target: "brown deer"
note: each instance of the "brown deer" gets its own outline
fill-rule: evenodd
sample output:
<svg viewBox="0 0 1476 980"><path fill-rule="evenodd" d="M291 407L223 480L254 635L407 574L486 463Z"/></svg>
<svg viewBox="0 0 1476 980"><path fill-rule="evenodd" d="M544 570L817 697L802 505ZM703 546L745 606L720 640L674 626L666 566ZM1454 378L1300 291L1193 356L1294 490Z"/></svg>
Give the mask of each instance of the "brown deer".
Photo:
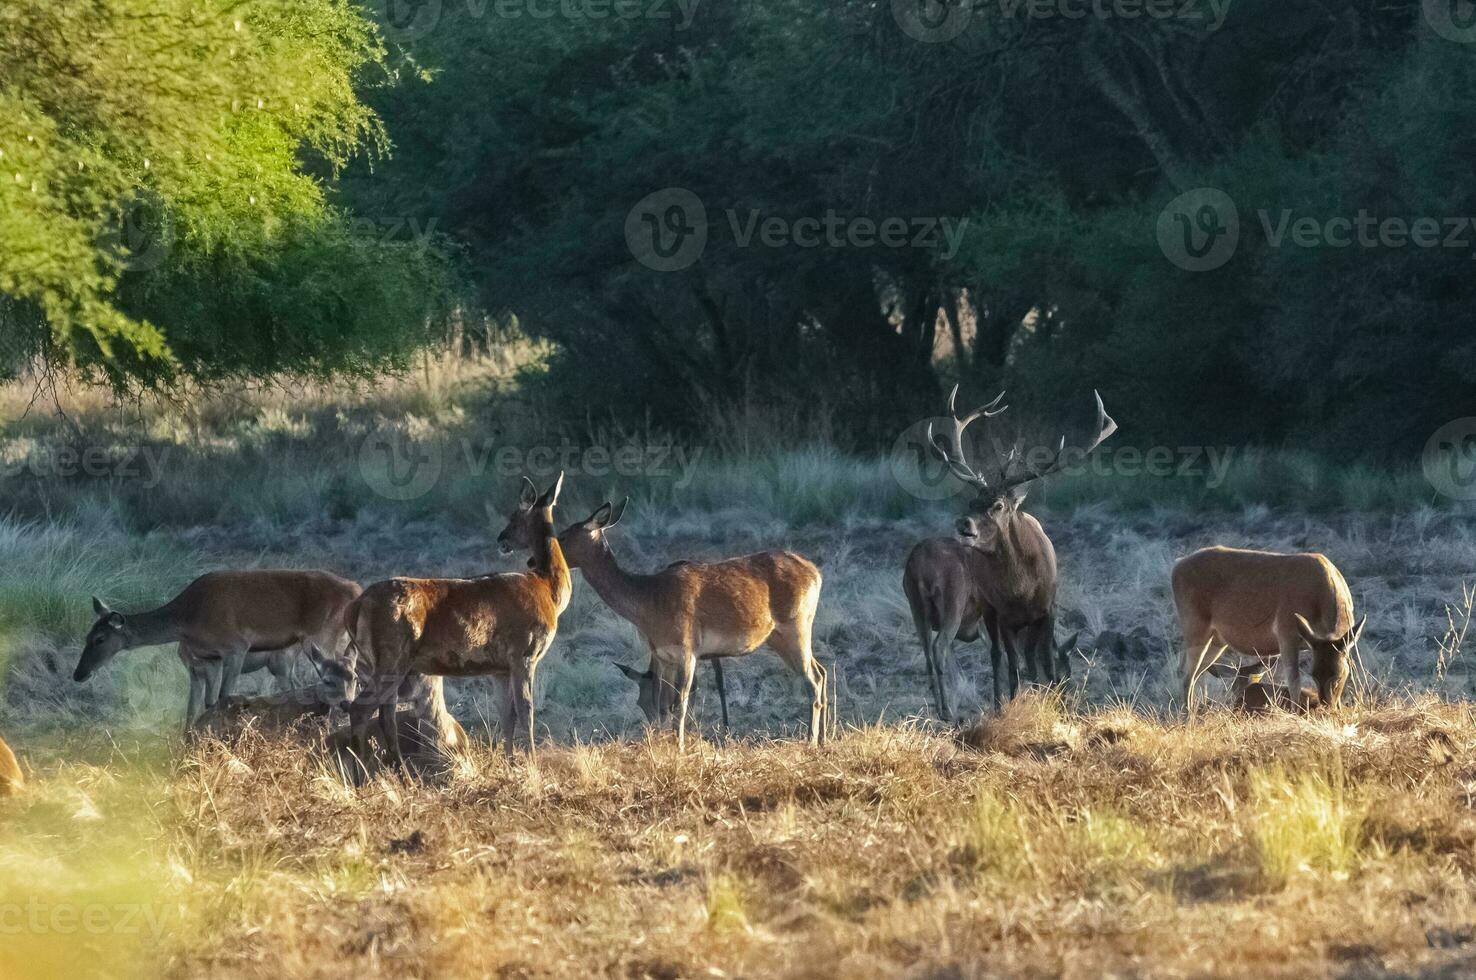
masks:
<svg viewBox="0 0 1476 980"><path fill-rule="evenodd" d="M1275 662L1283 671L1279 686L1287 692L1301 691L1299 651L1304 644L1312 653L1312 673L1320 705L1338 707L1348 672L1348 659L1366 623L1366 617L1355 624L1353 602L1345 579L1331 561L1319 553L1282 554L1215 546L1198 551L1176 562L1170 579L1184 638L1181 671L1185 709L1194 713L1194 685L1227 648L1265 667Z"/></svg>
<svg viewBox="0 0 1476 980"><path fill-rule="evenodd" d="M916 544L909 554L904 567L903 587L918 635L923 647L930 688L940 720L952 722L955 712L949 680L954 668L953 641L971 642L980 638L982 632L993 638L997 636L993 607L989 603L983 584L989 572L982 553L951 538L930 538ZM1004 680L999 643L991 641L991 656L994 672L994 704L1003 703ZM1010 677L1012 691L1018 679Z"/></svg>
<svg viewBox="0 0 1476 980"><path fill-rule="evenodd" d="M683 750L694 675L699 659L746 655L766 644L811 686L810 738L811 745L823 743L826 708L826 671L812 656L812 630L822 584L820 572L809 560L789 551L771 551L715 562L679 561L651 574L634 574L619 566L605 535L622 517L628 500L615 509L606 501L588 518L565 529L558 538L571 567L580 568L586 581L612 610L635 626L650 647L652 658L648 715L667 720L674 699L679 748Z"/></svg>
<svg viewBox="0 0 1476 980"><path fill-rule="evenodd" d="M930 538L918 543L909 554L904 569L903 587L925 655L931 688L941 721L952 722L958 714L948 679L954 670L953 641L971 642L986 634L990 640L994 703L997 708L1004 703L1006 682L997 619L983 585L990 573L982 554L952 538ZM1059 659L1069 657L1079 636L1079 632L1055 649ZM1008 679L1011 692L1018 686L1018 677L1013 675Z"/></svg>
<svg viewBox="0 0 1476 980"><path fill-rule="evenodd" d="M313 646L334 652L342 637L343 610L361 594L359 585L325 571L251 570L211 572L198 577L161 608L130 614L116 612L94 596L93 603L98 619L89 633L72 678L82 683L121 651L178 642L178 654L191 676L184 728L188 734L204 710L232 692L240 673L268 665L281 682L290 648Z"/></svg>
<svg viewBox="0 0 1476 980"><path fill-rule="evenodd" d="M17 759L13 752L4 739L0 737L0 797L12 796L20 793L24 788L25 781Z"/></svg>
<svg viewBox="0 0 1476 980"><path fill-rule="evenodd" d="M1012 698L1017 691L1021 649L1025 653L1025 667L1031 679L1053 684L1059 676L1069 676L1069 659L1060 654L1054 636L1058 574L1053 544L1036 518L1020 509L1025 496L1023 487L1063 468L1064 436L1046 465L1037 467L1021 461L1015 449L996 459L996 473L988 476L967 461L963 436L973 421L1000 415L1008 406L1000 406L1004 393L961 419L956 410L957 385L948 399L950 429L946 443L934 438L931 421L927 429L928 442L957 478L975 489L976 495L956 525L957 538L981 559L975 585L994 615L985 618L986 627L992 623L991 642L1002 643L1009 662L1009 693ZM1099 394L1094 393L1097 412L1096 436L1081 452L1086 457L1117 430L1117 423L1107 415ZM999 673L997 656L995 666L997 699Z"/></svg>
<svg viewBox="0 0 1476 980"><path fill-rule="evenodd" d="M361 759L368 759L368 724L378 711L381 737L393 762L403 766L396 712L404 679L413 673L441 676L492 675L504 681L501 719L506 753L511 756L519 721L526 732L530 758L535 752L534 686L537 667L556 635L558 619L571 599L570 573L554 530L553 511L563 480L563 473L541 497L526 478L519 502L498 541L533 550L532 568L526 572L494 574L472 579L397 578L372 584L345 614L350 625L349 662L341 672L325 673L323 697L331 703L348 702L354 749Z"/></svg>

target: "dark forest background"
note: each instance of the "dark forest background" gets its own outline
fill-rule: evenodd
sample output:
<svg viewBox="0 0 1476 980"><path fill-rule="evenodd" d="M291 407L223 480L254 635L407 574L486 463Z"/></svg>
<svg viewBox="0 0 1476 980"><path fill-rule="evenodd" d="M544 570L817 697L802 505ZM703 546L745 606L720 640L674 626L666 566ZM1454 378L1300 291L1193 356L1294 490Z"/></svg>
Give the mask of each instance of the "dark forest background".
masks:
<svg viewBox="0 0 1476 980"><path fill-rule="evenodd" d="M0 348L12 373L41 357L118 387L166 387L295 373L350 376L404 368L423 345L515 329L555 342L551 370L537 379L574 418L656 426L695 437L736 412L780 439L821 419L847 449L884 445L959 380L971 399L1008 386L1014 404L1082 413L1096 387L1140 444L1254 443L1368 459L1409 459L1441 423L1476 410L1476 59L1476 22L1466 4L1409 0L1234 0L1230 3L1066 4L740 0L573 2L271 0L198 4L97 0L85 5L14 4L0 15L0 276ZM834 213L838 221L905 219L906 245L834 248L735 234L756 218L791 230ZM708 217L706 247L670 272L643 262L630 236L694 227L693 195ZM1190 252L1225 241L1230 217L1240 225L1231 255L1198 269ZM1372 227L1346 245L1337 218ZM961 235L914 237L939 222ZM1386 218L1414 231L1378 236Z"/></svg>

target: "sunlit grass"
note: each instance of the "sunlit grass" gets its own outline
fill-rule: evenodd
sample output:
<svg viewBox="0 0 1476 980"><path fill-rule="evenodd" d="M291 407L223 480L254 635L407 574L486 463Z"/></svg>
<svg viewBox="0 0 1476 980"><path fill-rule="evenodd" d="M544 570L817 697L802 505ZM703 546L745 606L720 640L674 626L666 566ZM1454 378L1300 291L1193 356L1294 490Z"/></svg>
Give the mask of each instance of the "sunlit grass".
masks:
<svg viewBox="0 0 1476 980"><path fill-rule="evenodd" d="M1365 809L1349 786L1340 764L1325 772L1314 769L1298 772L1278 766L1251 774L1251 791L1254 802L1253 834L1262 869L1268 881L1279 886L1302 874L1321 873L1345 876L1356 868L1360 855L1360 835Z"/></svg>

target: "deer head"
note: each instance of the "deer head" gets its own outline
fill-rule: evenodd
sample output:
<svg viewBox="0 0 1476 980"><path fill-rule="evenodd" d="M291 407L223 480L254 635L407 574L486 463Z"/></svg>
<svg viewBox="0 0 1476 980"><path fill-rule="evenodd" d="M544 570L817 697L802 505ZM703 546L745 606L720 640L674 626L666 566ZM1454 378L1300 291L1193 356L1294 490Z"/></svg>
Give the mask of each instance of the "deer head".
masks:
<svg viewBox="0 0 1476 980"><path fill-rule="evenodd" d="M599 557L607 548L604 532L619 522L629 502L627 497L617 507L606 501L588 518L572 525L559 534L558 540L568 566L573 568L588 564Z"/></svg>
<svg viewBox="0 0 1476 980"><path fill-rule="evenodd" d="M73 675L74 681L80 682L85 681L101 667L118 653L132 645L133 640L126 616L113 610L95 596L92 600L98 619L87 635L83 651Z"/></svg>
<svg viewBox="0 0 1476 980"><path fill-rule="evenodd" d="M1340 636L1317 632L1303 615L1297 613L1295 617L1299 632L1310 648L1312 655L1312 674L1321 704L1337 705L1348 673L1348 661L1356 647L1367 620L1366 615L1354 626Z"/></svg>
<svg viewBox="0 0 1476 980"><path fill-rule="evenodd" d="M994 474L988 475L968 462L964 447L964 435L969 425L981 418L991 418L1004 412L1008 406L1002 406L1003 391L991 402L962 417L957 414L956 405L958 389L955 385L948 402L950 424L946 439L935 437L931 421L927 429L928 442L954 475L976 491L965 514L955 523L959 540L988 553L996 552L1025 497L1025 485L1061 470L1065 441L1064 435L1046 464L1038 467L1025 462L1015 446L1006 454L996 454ZM1106 412L1099 394L1094 391L1097 413L1097 435L1083 450L1083 455L1089 454L1116 431L1118 425Z"/></svg>
<svg viewBox="0 0 1476 980"><path fill-rule="evenodd" d="M509 517L506 525L496 539L502 556L508 556L518 551L528 551L533 549L535 541L542 532L543 523L549 511L556 503L562 486L563 476L562 471L556 480L541 496L534 485L527 477L523 477L519 500Z"/></svg>

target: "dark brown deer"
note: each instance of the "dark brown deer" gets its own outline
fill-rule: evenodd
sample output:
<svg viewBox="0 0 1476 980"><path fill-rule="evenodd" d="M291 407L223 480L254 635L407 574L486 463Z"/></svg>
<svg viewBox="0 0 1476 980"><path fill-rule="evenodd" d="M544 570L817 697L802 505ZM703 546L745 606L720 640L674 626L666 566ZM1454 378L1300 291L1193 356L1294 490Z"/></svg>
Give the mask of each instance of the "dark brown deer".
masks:
<svg viewBox="0 0 1476 980"><path fill-rule="evenodd" d="M1069 674L1069 659L1059 653L1054 636L1058 575L1054 548L1038 520L1021 509L1026 485L1058 471L1063 467L1064 436L1045 466L1028 465L1014 448L1007 454L996 454L995 474L988 475L968 462L963 439L969 424L1004 413L1003 392L992 401L961 418L956 411L957 385L948 399L950 429L946 443L934 437L931 422L927 430L928 442L957 478L977 491L966 512L956 523L957 539L981 559L975 585L994 615L985 618L992 642L1002 644L1009 662L1009 693L1012 698L1017 691L1022 650L1029 679L1053 683ZM1096 435L1081 452L1088 455L1117 430L1117 424L1105 411L1100 395L1095 394L1097 413ZM996 687L998 691L999 664L995 658Z"/></svg>
<svg viewBox="0 0 1476 980"><path fill-rule="evenodd" d="M995 637L994 612L985 593L984 582L989 573L983 554L950 537L920 541L910 552L904 567L903 588L924 653L931 691L939 718L950 723L956 715L949 682L954 667L953 642L972 642L985 633ZM1002 703L1005 677L1000 663L1001 653L998 643L991 643L995 704ZM1012 688L1018 681L1011 677Z"/></svg>

